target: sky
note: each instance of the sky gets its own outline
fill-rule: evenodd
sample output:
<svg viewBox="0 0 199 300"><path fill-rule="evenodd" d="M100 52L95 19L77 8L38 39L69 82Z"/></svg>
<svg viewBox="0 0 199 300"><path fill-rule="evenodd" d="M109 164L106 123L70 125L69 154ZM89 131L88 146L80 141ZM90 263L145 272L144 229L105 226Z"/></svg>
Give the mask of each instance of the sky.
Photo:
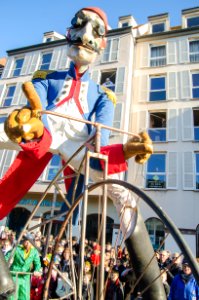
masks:
<svg viewBox="0 0 199 300"><path fill-rule="evenodd" d="M66 28L70 26L70 21L76 12L83 7L90 6L98 6L106 12L111 28L117 28L118 18L121 16L132 15L139 25L147 22L148 16L164 13L169 13L171 26L181 25L181 10L199 6L199 0L121 0L74 0L70 1L66 0L36 0L32 1L24 0L0 0L0 6L1 13L0 16L0 58L7 56L6 51L41 43L44 32L52 31L56 31L61 34L65 34Z"/></svg>

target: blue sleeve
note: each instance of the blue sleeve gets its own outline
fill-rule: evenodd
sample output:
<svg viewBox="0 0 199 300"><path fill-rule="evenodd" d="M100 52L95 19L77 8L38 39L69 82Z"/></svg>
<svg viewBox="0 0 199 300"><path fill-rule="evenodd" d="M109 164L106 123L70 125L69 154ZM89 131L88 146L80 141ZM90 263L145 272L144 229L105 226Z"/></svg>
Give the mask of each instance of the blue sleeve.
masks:
<svg viewBox="0 0 199 300"><path fill-rule="evenodd" d="M46 109L46 108L48 104L47 96L48 92L48 85L47 80L35 79L33 80L32 81L32 82L38 95L39 95L42 105L42 108L45 109Z"/></svg>
<svg viewBox="0 0 199 300"><path fill-rule="evenodd" d="M45 110L48 105L48 98L47 100L48 94L48 82L47 80L39 79L33 79L32 82L38 95L39 95L42 105L42 109ZM43 115L42 116L42 121L45 127L48 128L47 115L45 114Z"/></svg>
<svg viewBox="0 0 199 300"><path fill-rule="evenodd" d="M111 126L113 126L114 112L114 106L113 102L109 99L108 98L106 94L102 94L98 100L95 109L95 121L104 125ZM109 140L110 130L104 129L102 129L101 132L101 146L105 146L109 144Z"/></svg>

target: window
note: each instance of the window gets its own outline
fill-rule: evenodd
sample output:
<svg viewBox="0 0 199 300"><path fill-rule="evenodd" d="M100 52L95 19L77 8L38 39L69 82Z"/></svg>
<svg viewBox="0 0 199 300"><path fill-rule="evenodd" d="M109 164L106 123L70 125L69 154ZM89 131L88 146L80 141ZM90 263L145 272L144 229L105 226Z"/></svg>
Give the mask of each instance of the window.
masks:
<svg viewBox="0 0 199 300"><path fill-rule="evenodd" d="M195 16L197 17L193 17L187 18L187 27L190 27L199 26L199 16Z"/></svg>
<svg viewBox="0 0 199 300"><path fill-rule="evenodd" d="M6 107L11 105L15 91L16 87L16 85L11 85L13 86L7 86L6 89L3 99L2 104L3 107Z"/></svg>
<svg viewBox="0 0 199 300"><path fill-rule="evenodd" d="M52 159L47 169L46 176L45 175L46 180L50 181L53 180L60 168L61 164L60 160L60 156L58 155L54 155L52 158Z"/></svg>
<svg viewBox="0 0 199 300"><path fill-rule="evenodd" d="M164 32L165 30L165 23L159 23L155 24L152 24L152 33Z"/></svg>
<svg viewBox="0 0 199 300"><path fill-rule="evenodd" d="M152 112L154 113L150 113L149 118L150 116L150 127L148 131L151 138L153 142L159 142L166 141L166 112Z"/></svg>
<svg viewBox="0 0 199 300"><path fill-rule="evenodd" d="M102 60L102 62L107 62L116 61L118 58L118 51L119 39L112 39L107 41L107 45L103 53Z"/></svg>
<svg viewBox="0 0 199 300"><path fill-rule="evenodd" d="M190 62L199 62L199 41L191 41L189 44L189 54Z"/></svg>
<svg viewBox="0 0 199 300"><path fill-rule="evenodd" d="M196 189L199 190L199 153L197 153L195 154L195 158L196 164L195 162L196 168Z"/></svg>
<svg viewBox="0 0 199 300"><path fill-rule="evenodd" d="M192 73L192 97L195 98L199 98L199 73Z"/></svg>
<svg viewBox="0 0 199 300"><path fill-rule="evenodd" d="M166 154L152 154L148 161L147 165L146 184L146 188L152 188L159 189L166 188Z"/></svg>
<svg viewBox="0 0 199 300"><path fill-rule="evenodd" d="M1 161L0 168L0 178L2 178L10 166L15 157L17 152L16 151L8 150L0 150L1 159L0 163Z"/></svg>
<svg viewBox="0 0 199 300"><path fill-rule="evenodd" d="M101 79L100 84L101 84L106 87L112 90L113 91L115 91L115 86L116 74L116 70L110 70L108 71L102 72L101 75Z"/></svg>
<svg viewBox="0 0 199 300"><path fill-rule="evenodd" d="M195 109L193 110L193 114L194 130L194 139L195 141L199 141L199 109Z"/></svg>
<svg viewBox="0 0 199 300"><path fill-rule="evenodd" d="M155 250L159 249L159 247L161 244L165 236L164 224L158 219L156 218L149 218L145 223L147 230L149 234L150 239L154 249Z"/></svg>
<svg viewBox="0 0 199 300"><path fill-rule="evenodd" d="M166 65L166 46L164 45L160 46L151 46L151 50L150 65L152 67L157 67Z"/></svg>
<svg viewBox="0 0 199 300"><path fill-rule="evenodd" d="M46 54L42 54L41 60L39 68L41 70L48 70L50 67L50 65L52 57L52 53L44 53Z"/></svg>
<svg viewBox="0 0 199 300"><path fill-rule="evenodd" d="M130 26L129 25L129 23L128 22L124 22L123 24L122 22L122 28Z"/></svg>
<svg viewBox="0 0 199 300"><path fill-rule="evenodd" d="M166 80L165 76L157 76L155 77L151 77L150 80L150 92L149 101L159 101L166 100L166 86L165 82Z"/></svg>
<svg viewBox="0 0 199 300"><path fill-rule="evenodd" d="M0 124L4 123L7 117L7 115L3 115L5 114L1 115L0 116Z"/></svg>
<svg viewBox="0 0 199 300"><path fill-rule="evenodd" d="M22 68L24 60L24 58L19 58L21 59L16 59L15 62L13 71L12 76L15 77L20 76L20 75Z"/></svg>

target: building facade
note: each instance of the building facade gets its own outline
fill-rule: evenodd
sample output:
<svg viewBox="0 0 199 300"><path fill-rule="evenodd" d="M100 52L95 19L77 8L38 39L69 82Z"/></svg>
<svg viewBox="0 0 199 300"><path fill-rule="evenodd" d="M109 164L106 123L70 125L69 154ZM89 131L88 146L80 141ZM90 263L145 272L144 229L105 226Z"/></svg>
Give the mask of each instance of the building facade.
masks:
<svg viewBox="0 0 199 300"><path fill-rule="evenodd" d="M198 215L199 165L199 152L198 148L199 132L199 18L199 8L182 10L182 22L180 26L171 27L168 13L148 17L148 23L138 26L132 16L119 17L118 28L109 30L107 47L102 55L90 68L91 78L95 81L110 88L116 93L117 101L113 126L136 133L147 129L154 143L154 153L146 165L142 166L135 164L133 160L129 160L129 169L126 177L128 181L140 187L161 206L181 231L194 253L199 257L199 219ZM21 83L30 80L35 70L57 69L59 70L68 68L70 62L66 55L66 44L65 37L55 32L46 32L41 44L8 51L8 59L0 81L0 103L1 109L0 122L4 122L7 115L13 108L25 105L26 101L21 91ZM54 156L51 162L39 179L18 205L16 209L23 209L29 215L40 196L56 173L60 166L59 157ZM141 209L153 244L156 249L162 242L167 231L164 225L150 208L140 200ZM62 201L61 197L52 188L46 200L34 218L32 223L36 223L47 215L51 214L50 205L53 200L56 204L55 210L58 211ZM98 210L96 201L99 197L99 191L95 191L89 198L88 221L92 228L96 227L96 217ZM108 239L113 241L116 230L113 225L119 222L116 212L113 208L112 203L108 201L108 224L107 231ZM10 151L0 150L0 176L2 177L17 153ZM126 142L127 136L111 132L110 143ZM173 251L177 250L177 246L169 234L164 243L164 247ZM13 223L18 214L13 212L4 222ZM92 238L92 233L88 232L88 237Z"/></svg>

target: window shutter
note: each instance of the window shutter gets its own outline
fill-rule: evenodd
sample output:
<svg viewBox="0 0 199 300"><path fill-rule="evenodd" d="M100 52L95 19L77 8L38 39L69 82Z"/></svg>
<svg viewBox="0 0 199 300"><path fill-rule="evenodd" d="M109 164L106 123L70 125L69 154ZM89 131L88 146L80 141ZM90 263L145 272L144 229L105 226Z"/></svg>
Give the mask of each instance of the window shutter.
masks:
<svg viewBox="0 0 199 300"><path fill-rule="evenodd" d="M14 63L14 59L13 57L9 57L5 66L2 74L2 78L6 78L9 77Z"/></svg>
<svg viewBox="0 0 199 300"><path fill-rule="evenodd" d="M30 67L29 73L31 73L31 74L35 72L38 67L39 57L40 57L40 53L36 52L38 53L33 54L33 55Z"/></svg>
<svg viewBox="0 0 199 300"><path fill-rule="evenodd" d="M111 61L116 61L118 58L119 41L119 39L117 38L112 40L111 55Z"/></svg>
<svg viewBox="0 0 199 300"><path fill-rule="evenodd" d="M183 189L186 190L190 190L194 189L194 174L193 153L191 152L184 152L183 155Z"/></svg>
<svg viewBox="0 0 199 300"><path fill-rule="evenodd" d="M140 59L141 60L140 65L142 67L148 67L149 65L149 52L150 54L149 49L150 49L148 45L149 44L144 44L141 46Z"/></svg>
<svg viewBox="0 0 199 300"><path fill-rule="evenodd" d="M138 100L140 102L146 102L148 99L148 95L149 91L148 87L149 83L149 79L147 75L143 75L138 78L138 83L139 81L138 86L139 91Z"/></svg>
<svg viewBox="0 0 199 300"><path fill-rule="evenodd" d="M130 123L129 131L134 132L138 132L138 112L132 112L130 115L130 121L129 125Z"/></svg>
<svg viewBox="0 0 199 300"><path fill-rule="evenodd" d="M53 50L53 53L50 65L50 69L52 70L56 70L58 65L59 58L61 51L61 49L59 48L57 48Z"/></svg>
<svg viewBox="0 0 199 300"><path fill-rule="evenodd" d="M25 55L25 56L23 64L21 71L21 74L19 75L24 75L29 74L29 70L32 57L32 54L29 54Z"/></svg>
<svg viewBox="0 0 199 300"><path fill-rule="evenodd" d="M146 124L147 120L147 112L145 111L140 111L138 117L138 130L139 132L143 130L146 130L147 126L146 127L147 122Z"/></svg>
<svg viewBox="0 0 199 300"><path fill-rule="evenodd" d="M182 109L182 140L184 141L188 141L193 140L193 112L191 108L186 108Z"/></svg>
<svg viewBox="0 0 199 300"><path fill-rule="evenodd" d="M184 99L188 99L186 98L190 99L191 97L190 79L190 75L189 71L182 71L181 74L181 84L182 98Z"/></svg>
<svg viewBox="0 0 199 300"><path fill-rule="evenodd" d="M177 181L177 177L178 159L177 152L168 152L167 155L167 188L170 189L177 189L178 182Z"/></svg>
<svg viewBox="0 0 199 300"><path fill-rule="evenodd" d="M171 41L167 43L167 64L176 64L176 56L177 58L176 51L176 43L175 41Z"/></svg>
<svg viewBox="0 0 199 300"><path fill-rule="evenodd" d="M100 74L99 70L93 70L91 74L91 78L94 82L98 84L100 80L99 76L100 78Z"/></svg>
<svg viewBox="0 0 199 300"><path fill-rule="evenodd" d="M124 83L125 72L125 68L123 67L119 67L117 71L116 84L115 92L118 93L123 93Z"/></svg>
<svg viewBox="0 0 199 300"><path fill-rule="evenodd" d="M69 60L67 56L67 49L65 46L63 49L62 47L61 53L59 59L60 57L58 67L60 69L66 69L68 65L68 60Z"/></svg>
<svg viewBox="0 0 199 300"><path fill-rule="evenodd" d="M0 105L3 97L3 96L6 86L7 85L1 84L0 87Z"/></svg>
<svg viewBox="0 0 199 300"><path fill-rule="evenodd" d="M189 57L188 53L189 55L188 46L188 40L186 39L184 39L180 41L180 63L184 63L189 62Z"/></svg>
<svg viewBox="0 0 199 300"><path fill-rule="evenodd" d="M177 97L177 73L175 72L168 72L168 91L167 96L168 94L168 99L176 99Z"/></svg>
<svg viewBox="0 0 199 300"><path fill-rule="evenodd" d="M177 111L176 109L169 109L167 113L167 140L170 141L177 141Z"/></svg>
<svg viewBox="0 0 199 300"><path fill-rule="evenodd" d="M20 98L22 94L22 90L21 87L22 83L17 83L16 86L12 102L12 105L19 105L20 101Z"/></svg>

